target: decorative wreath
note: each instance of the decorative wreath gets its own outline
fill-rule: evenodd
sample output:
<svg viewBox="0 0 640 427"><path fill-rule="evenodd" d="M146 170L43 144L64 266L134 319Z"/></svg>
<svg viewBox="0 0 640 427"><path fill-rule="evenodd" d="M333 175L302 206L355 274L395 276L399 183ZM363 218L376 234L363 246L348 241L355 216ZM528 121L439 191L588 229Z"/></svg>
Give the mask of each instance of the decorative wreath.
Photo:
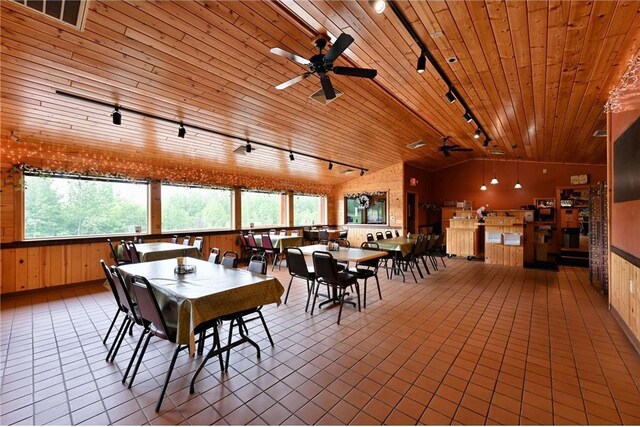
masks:
<svg viewBox="0 0 640 427"><path fill-rule="evenodd" d="M368 196L366 195L362 195L358 197L358 201L359 207L364 209L369 208L370 204L370 200Z"/></svg>

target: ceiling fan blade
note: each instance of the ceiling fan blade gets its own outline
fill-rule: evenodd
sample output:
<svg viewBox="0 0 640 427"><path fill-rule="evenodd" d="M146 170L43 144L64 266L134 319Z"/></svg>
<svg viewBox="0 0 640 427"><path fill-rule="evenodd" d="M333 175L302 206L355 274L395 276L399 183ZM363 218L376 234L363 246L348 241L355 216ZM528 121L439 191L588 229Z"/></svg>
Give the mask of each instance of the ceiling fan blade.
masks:
<svg viewBox="0 0 640 427"><path fill-rule="evenodd" d="M300 56L284 50L279 48L272 48L271 47L270 52L287 58L304 66L306 66L310 65L310 64L309 60Z"/></svg>
<svg viewBox="0 0 640 427"><path fill-rule="evenodd" d="M467 148L453 147L455 148L450 148L449 151L463 151L467 152L472 151L474 150L471 148Z"/></svg>
<svg viewBox="0 0 640 427"><path fill-rule="evenodd" d="M312 73L307 72L294 78L280 84L274 87L278 90L282 90L299 82L309 77Z"/></svg>
<svg viewBox="0 0 640 427"><path fill-rule="evenodd" d="M373 69L358 68L352 67L347 67L335 66L332 70L335 74L342 75L367 78L374 78L377 74L377 70Z"/></svg>
<svg viewBox="0 0 640 427"><path fill-rule="evenodd" d="M329 100L336 98L336 94L329 77L325 74L323 73L321 74L320 75L320 79L323 91L326 99Z"/></svg>
<svg viewBox="0 0 640 427"><path fill-rule="evenodd" d="M449 150L443 150L443 153L445 157L450 157L450 155Z"/></svg>
<svg viewBox="0 0 640 427"><path fill-rule="evenodd" d="M354 40L353 37L345 33L342 33L326 54L324 56L324 61L331 63L336 60L338 56L342 54Z"/></svg>

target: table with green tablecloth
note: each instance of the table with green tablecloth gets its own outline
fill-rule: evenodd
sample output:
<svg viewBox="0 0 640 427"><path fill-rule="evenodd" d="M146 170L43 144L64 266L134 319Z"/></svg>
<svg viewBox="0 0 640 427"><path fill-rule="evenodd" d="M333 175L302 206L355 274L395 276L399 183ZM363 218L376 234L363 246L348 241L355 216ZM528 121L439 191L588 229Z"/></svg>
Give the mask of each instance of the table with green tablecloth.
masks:
<svg viewBox="0 0 640 427"><path fill-rule="evenodd" d="M176 258L181 256L185 256L197 258L202 258L202 255L196 247L192 246L178 244L165 242L152 242L150 243L143 243L135 245L137 251L141 262L145 262L162 260Z"/></svg>
<svg viewBox="0 0 640 427"><path fill-rule="evenodd" d="M302 246L303 242L302 236L296 236L270 235L273 247L280 250L282 253L288 247L295 247ZM262 247L262 239L260 235L255 236L257 246Z"/></svg>
<svg viewBox="0 0 640 427"><path fill-rule="evenodd" d="M407 255L412 251L417 239L412 237L411 238L403 237L395 237L395 238L376 240L375 243L377 243L380 249L392 252L397 252L401 253L403 257Z"/></svg>

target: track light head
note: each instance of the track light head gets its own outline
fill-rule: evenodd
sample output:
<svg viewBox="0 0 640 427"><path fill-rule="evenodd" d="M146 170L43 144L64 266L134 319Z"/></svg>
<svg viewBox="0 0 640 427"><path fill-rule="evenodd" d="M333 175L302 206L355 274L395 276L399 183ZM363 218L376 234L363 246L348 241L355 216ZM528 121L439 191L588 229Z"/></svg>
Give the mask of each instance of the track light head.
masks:
<svg viewBox="0 0 640 427"><path fill-rule="evenodd" d="M181 138L185 138L186 133L186 129L185 129L183 124L181 123L180 123L178 131L178 137Z"/></svg>
<svg viewBox="0 0 640 427"><path fill-rule="evenodd" d="M478 128L475 133L474 135L474 139L479 139L481 134L482 134L482 132L480 128Z"/></svg>
<svg viewBox="0 0 640 427"><path fill-rule="evenodd" d="M471 115L469 111L465 111L465 112L463 116L464 120L468 123L471 123L469 122L473 121L473 117Z"/></svg>
<svg viewBox="0 0 640 427"><path fill-rule="evenodd" d="M114 111L113 111L111 115L112 117L112 121L114 125L121 125L121 113L119 112L119 108L116 106Z"/></svg>
<svg viewBox="0 0 640 427"><path fill-rule="evenodd" d="M290 161L294 161L295 159L293 152L290 151L290 156L289 154Z"/></svg>
<svg viewBox="0 0 640 427"><path fill-rule="evenodd" d="M333 168L333 164L330 160L328 167L329 170L332 170Z"/></svg>
<svg viewBox="0 0 640 427"><path fill-rule="evenodd" d="M490 142L491 142L491 138L487 136L483 142L483 147L487 148Z"/></svg>
<svg viewBox="0 0 640 427"><path fill-rule="evenodd" d="M360 174L360 176L363 176L365 172L364 169L361 169Z"/></svg>
<svg viewBox="0 0 640 427"><path fill-rule="evenodd" d="M426 57L424 52L421 52L420 56L418 57L417 66L417 71L418 73L422 73L425 71L426 65Z"/></svg>
<svg viewBox="0 0 640 427"><path fill-rule="evenodd" d="M251 153L252 149L251 143L248 140L246 145L245 148L246 153Z"/></svg>
<svg viewBox="0 0 640 427"><path fill-rule="evenodd" d="M452 103L456 101L455 95L454 95L453 91L449 88L448 92L445 94L445 98L448 103Z"/></svg>
<svg viewBox="0 0 640 427"><path fill-rule="evenodd" d="M384 11L386 7L386 1L384 0L369 0L369 4L373 7L374 11L378 14L382 14Z"/></svg>

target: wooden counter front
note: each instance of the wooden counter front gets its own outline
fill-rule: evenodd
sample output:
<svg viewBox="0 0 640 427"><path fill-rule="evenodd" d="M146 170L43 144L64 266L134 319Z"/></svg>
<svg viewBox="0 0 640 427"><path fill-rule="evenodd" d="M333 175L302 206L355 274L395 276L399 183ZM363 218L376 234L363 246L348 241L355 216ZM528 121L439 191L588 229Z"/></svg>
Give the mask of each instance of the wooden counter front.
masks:
<svg viewBox="0 0 640 427"><path fill-rule="evenodd" d="M480 232L479 225L476 219L460 218L452 218L450 221L450 226L447 230L446 237L446 244L447 254L460 256L473 257L480 257L483 252L483 233Z"/></svg>
<svg viewBox="0 0 640 427"><path fill-rule="evenodd" d="M487 217L485 220L485 231L486 235L485 244L485 263L499 265L523 267L524 263L524 224L520 218L495 216L497 217ZM499 233L501 237L501 243L491 243L490 236L495 233ZM519 244L515 245L505 244L505 234L507 241L515 239L519 234Z"/></svg>

